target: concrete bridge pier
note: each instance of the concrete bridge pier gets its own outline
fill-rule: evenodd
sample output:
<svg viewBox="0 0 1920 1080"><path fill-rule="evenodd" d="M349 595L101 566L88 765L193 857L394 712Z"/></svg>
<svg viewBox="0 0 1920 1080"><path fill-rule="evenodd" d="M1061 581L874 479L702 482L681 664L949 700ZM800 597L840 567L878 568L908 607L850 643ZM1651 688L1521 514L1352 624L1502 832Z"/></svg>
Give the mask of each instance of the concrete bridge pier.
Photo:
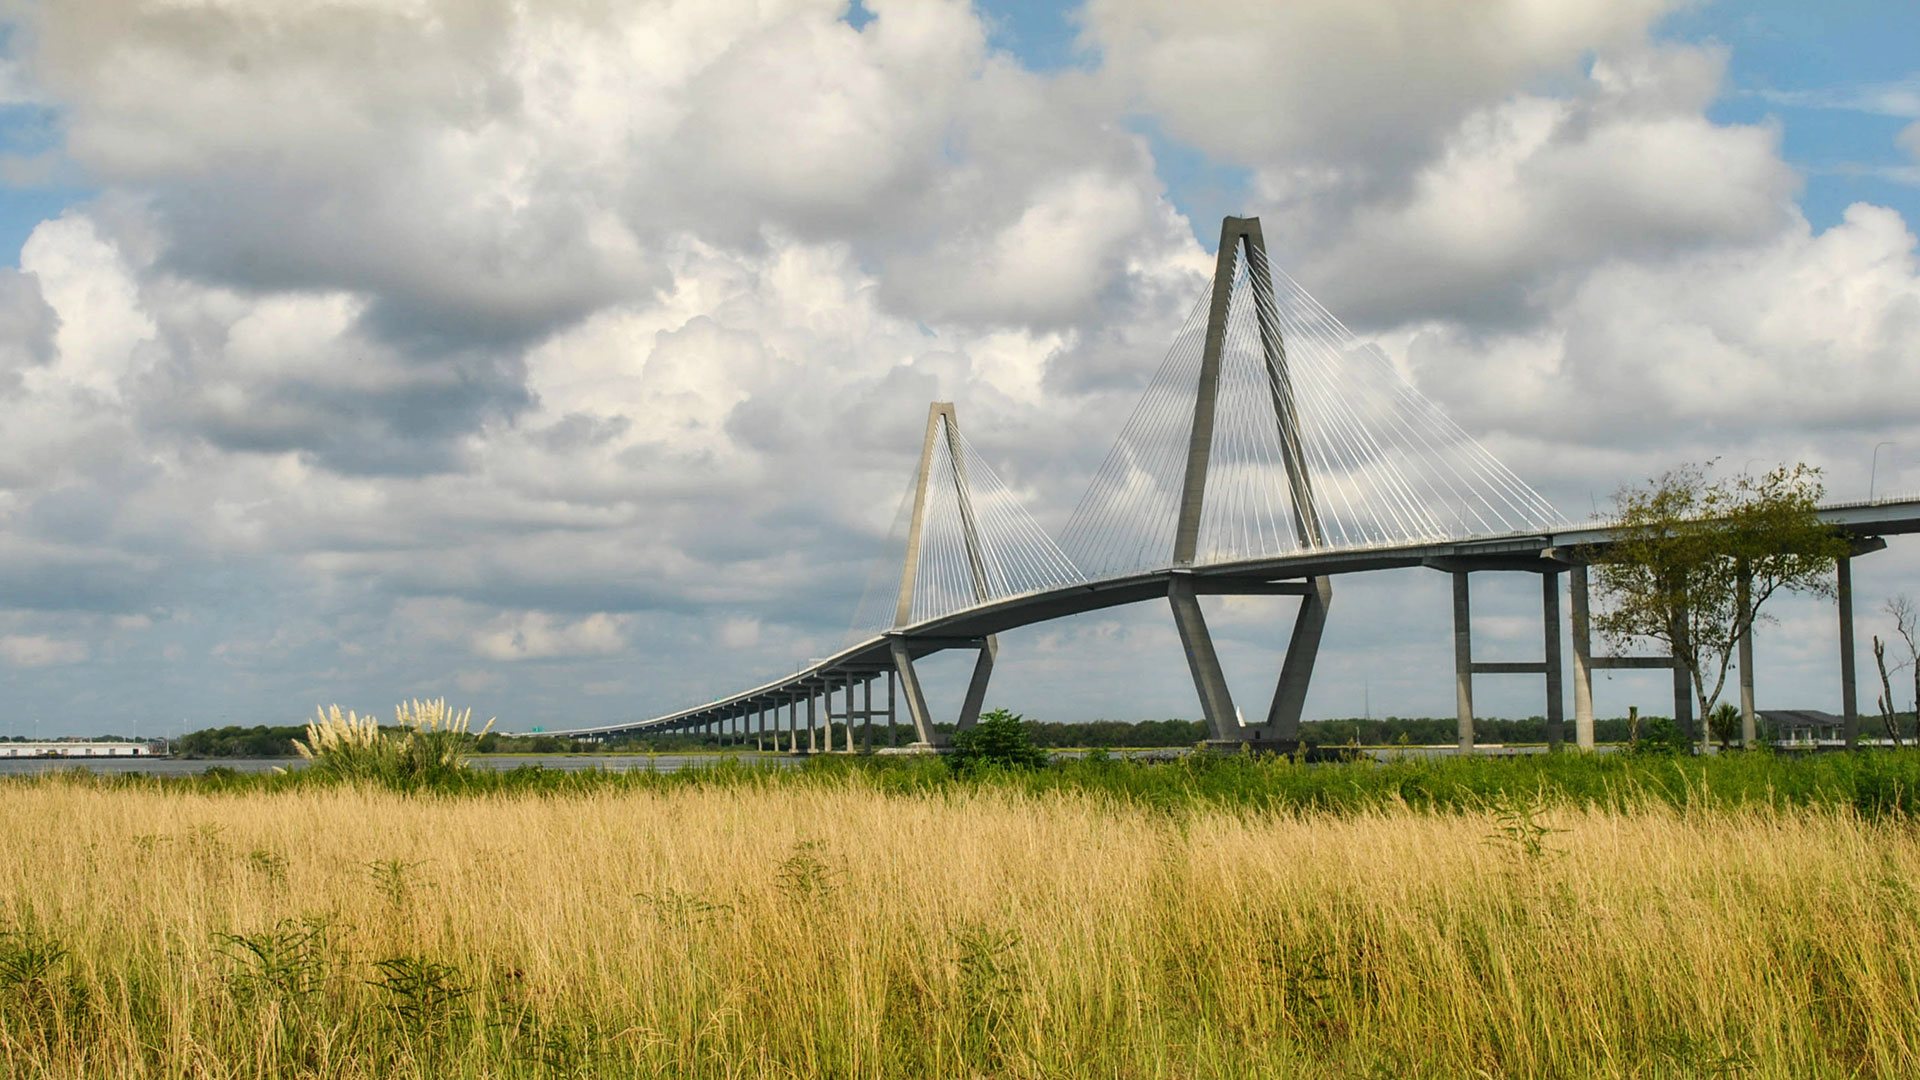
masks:
<svg viewBox="0 0 1920 1080"><path fill-rule="evenodd" d="M1428 564L1449 572L1451 579L1457 730L1457 749L1471 753L1476 741L1472 678L1477 674L1534 674L1544 676L1546 733L1550 750L1559 750L1564 742L1564 698L1560 603L1560 566L1526 561L1509 564L1497 562L1477 567L1459 560L1430 560ZM1516 570L1538 574L1541 580L1542 602L1543 653L1540 661L1474 661L1472 643L1470 574L1476 570ZM1576 619L1584 619L1584 596L1575 600ZM1576 636L1576 672L1581 671L1584 657ZM1588 720L1585 745L1591 746L1591 724ZM1578 742L1579 721L1576 715L1576 738Z"/></svg>
<svg viewBox="0 0 1920 1080"><path fill-rule="evenodd" d="M861 732L862 752L871 753L873 748L872 739L874 710L873 709L873 678L868 678L862 683L863 719Z"/></svg>
<svg viewBox="0 0 1920 1080"><path fill-rule="evenodd" d="M887 748L892 749L897 748L896 721L897 697L897 672L889 668L886 676L887 688L887 710L886 714L887 732Z"/></svg>
<svg viewBox="0 0 1920 1080"><path fill-rule="evenodd" d="M1860 724L1856 678L1856 657L1851 570L1851 559L1885 549L1887 545L1883 537L1873 536L1855 540L1847 553L1836 560L1836 603L1839 622L1840 665L1843 717L1843 730L1846 746L1851 749L1858 745Z"/></svg>
<svg viewBox="0 0 1920 1080"><path fill-rule="evenodd" d="M847 753L852 753L852 677L850 674L847 678Z"/></svg>
<svg viewBox="0 0 1920 1080"><path fill-rule="evenodd" d="M1570 568L1570 589L1577 744L1583 749L1592 749L1594 745L1592 691L1593 670L1637 669L1642 670L1670 669L1673 679L1674 720L1677 728L1698 742L1699 734L1693 715L1693 694L1689 674L1682 660L1673 655L1609 656L1594 654L1592 646L1590 611L1590 568L1585 562L1574 562Z"/></svg>
<svg viewBox="0 0 1920 1080"><path fill-rule="evenodd" d="M934 726L934 719L914 662L912 642L917 640L924 650L931 644L941 649L972 648L977 650L975 665L955 722L955 731L964 731L974 726L979 718L997 654L997 636L989 634L979 638L929 639L909 639L902 635L888 634L890 655L888 720L890 744L895 708L893 699L897 679L898 693L905 702L908 720L914 728L914 741L908 749L930 751L945 745L945 739Z"/></svg>

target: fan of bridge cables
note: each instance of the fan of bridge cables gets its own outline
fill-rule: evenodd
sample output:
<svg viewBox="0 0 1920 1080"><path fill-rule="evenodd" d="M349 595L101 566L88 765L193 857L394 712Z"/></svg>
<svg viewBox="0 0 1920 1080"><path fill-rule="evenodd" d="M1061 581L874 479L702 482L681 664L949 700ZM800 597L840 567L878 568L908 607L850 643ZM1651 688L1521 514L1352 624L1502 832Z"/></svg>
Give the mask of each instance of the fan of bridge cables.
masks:
<svg viewBox="0 0 1920 1080"><path fill-rule="evenodd" d="M1377 347L1362 342L1284 271L1269 272L1236 257L1218 379L1216 413L1194 564L1209 564L1281 556L1307 550L1357 548L1543 530L1561 519L1548 503L1406 381ZM1062 534L1061 549L1091 580L1171 565L1207 326L1209 282ZM1297 472L1317 514L1303 516L1290 484L1279 416L1290 393L1299 434Z"/></svg>
<svg viewBox="0 0 1920 1080"><path fill-rule="evenodd" d="M911 591L903 615L900 600L901 564L897 559L874 569L849 632L855 640L887 627L920 622L984 602L1073 584L1084 580L1081 573L1023 507L1021 496L999 477L946 414L938 416L926 472L926 487ZM901 552L909 539L914 491L910 488L896 516L890 551Z"/></svg>

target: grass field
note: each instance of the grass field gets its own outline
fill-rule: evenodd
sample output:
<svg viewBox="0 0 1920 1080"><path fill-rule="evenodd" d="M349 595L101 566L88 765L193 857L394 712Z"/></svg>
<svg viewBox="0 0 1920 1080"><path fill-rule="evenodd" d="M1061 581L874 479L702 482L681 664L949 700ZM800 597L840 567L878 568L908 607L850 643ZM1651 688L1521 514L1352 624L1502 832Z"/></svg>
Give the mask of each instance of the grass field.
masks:
<svg viewBox="0 0 1920 1080"><path fill-rule="evenodd" d="M447 797L277 780L248 785L28 781L0 784L0 815L11 827L0 867L0 1073L9 1077L440 1076L938 1077L953 1076L1904 1076L1920 1056L1920 838L1905 812L1863 813L1846 798L1686 802L1647 789L1590 801L1535 787L1434 810L1394 796L1317 808L1214 797L1142 798L1032 777L940 786L907 783L917 766L872 770L842 766L775 778L582 782Z"/></svg>

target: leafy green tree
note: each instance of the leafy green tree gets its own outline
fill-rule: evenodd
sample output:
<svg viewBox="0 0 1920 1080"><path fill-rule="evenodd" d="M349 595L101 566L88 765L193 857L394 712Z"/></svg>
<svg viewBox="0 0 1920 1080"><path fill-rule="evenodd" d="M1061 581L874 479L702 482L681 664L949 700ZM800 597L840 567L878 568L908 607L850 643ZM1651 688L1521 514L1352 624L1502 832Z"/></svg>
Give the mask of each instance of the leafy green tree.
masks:
<svg viewBox="0 0 1920 1080"><path fill-rule="evenodd" d="M1683 465L1641 486L1616 493L1616 541L1591 552L1601 607L1593 618L1596 629L1616 647L1643 639L1662 643L1688 671L1695 698L1703 746L1709 737L1707 719L1724 688L1731 654L1741 635L1762 619L1761 607L1777 592L1796 591L1831 596L1834 562L1849 551L1845 538L1819 520L1815 509L1823 492L1818 469L1800 463L1756 475L1709 478L1705 466Z"/></svg>
<svg viewBox="0 0 1920 1080"><path fill-rule="evenodd" d="M250 727L230 725L226 727L197 730L172 741L171 750L175 756L202 758L235 757L292 757L295 753L293 742L304 732L300 726L272 726L257 725Z"/></svg>
<svg viewBox="0 0 1920 1080"><path fill-rule="evenodd" d="M996 709L984 713L973 727L954 734L952 741L953 751L950 760L955 770L964 774L986 766L1013 768L1038 768L1048 762L1047 752L1035 745L1023 717L1004 709Z"/></svg>

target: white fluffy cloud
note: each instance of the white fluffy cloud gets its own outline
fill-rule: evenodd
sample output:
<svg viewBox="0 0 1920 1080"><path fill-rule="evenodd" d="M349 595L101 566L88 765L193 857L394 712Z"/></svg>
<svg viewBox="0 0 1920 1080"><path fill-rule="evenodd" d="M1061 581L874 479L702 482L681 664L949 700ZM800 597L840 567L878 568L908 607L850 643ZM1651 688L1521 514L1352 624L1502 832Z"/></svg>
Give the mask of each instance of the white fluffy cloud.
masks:
<svg viewBox="0 0 1920 1080"><path fill-rule="evenodd" d="M606 613L597 613L570 622L556 619L544 613L531 612L500 617L473 636L472 643L473 652L485 659L507 661L577 656L612 655L621 652L628 645L623 633L625 619Z"/></svg>
<svg viewBox="0 0 1920 1080"><path fill-rule="evenodd" d="M1433 159L1413 170L1405 193L1385 198L1352 200L1346 193L1289 189L1284 176L1265 171L1266 193L1278 206L1282 232L1336 307L1370 323L1430 316L1500 321L1523 317L1528 306L1551 302L1554 285L1597 264L1771 238L1798 219L1791 201L1798 179L1778 157L1777 132L1767 127L1714 124L1703 113L1718 87L1722 58L1710 49L1666 49L1595 61L1588 77L1569 97L1516 96L1465 117Z"/></svg>
<svg viewBox="0 0 1920 1080"><path fill-rule="evenodd" d="M1714 456L1714 446L1779 432L1838 433L1899 428L1909 419L1905 403L1920 397L1920 368L1912 360L1920 335L1920 269L1915 260L1915 238L1897 213L1860 204L1848 210L1844 222L1816 235L1804 222L1761 243L1703 250L1666 260L1614 260L1581 276L1539 325L1514 334L1480 334L1454 324L1437 324L1415 333L1406 352L1423 385L1477 388L1473 394L1443 392L1452 411L1471 426L1493 424L1546 441L1571 439L1595 447L1638 445L1658 455Z"/></svg>
<svg viewBox="0 0 1920 1080"><path fill-rule="evenodd" d="M1573 74L1589 53L1636 45L1672 0L1509 0L1463 5L1446 0L1403 0L1382 4L1319 2L1253 5L1217 0L1170 5L1144 0L1091 0L1084 11L1085 38L1100 54L1107 70L1135 94L1143 108L1175 134L1219 159L1261 165L1283 160L1299 171L1385 165L1419 158L1468 115L1537 80Z"/></svg>
<svg viewBox="0 0 1920 1080"><path fill-rule="evenodd" d="M1275 254L1564 507L1672 458L1752 450L1842 461L1901 421L1920 333L1911 224L1872 206L1821 232L1800 217L1776 129L1709 120L1725 60L1715 49L1648 40L1665 3L1340 4L1158 6L1096 0L1083 12L1091 68L1043 75L990 48L977 13L948 0L870 2L874 20L855 30L839 0L665 0L639 5L184 3L159 7L84 0L28 8L9 46L8 85L59 110L65 156L102 194L37 228L0 287L0 642L29 708L115 718L185 710L217 676L229 708L288 719L316 701L481 692L507 725L634 716L732 687L837 647L894 515L930 399L958 401L963 426L1046 524L1060 524L1212 264L1166 193L1148 127L1248 170ZM1038 631L1003 654L1002 685L1048 716L1190 712L1190 690L1157 609ZM1359 586L1341 608L1424 658L1426 629ZM1264 664L1268 624L1236 608L1229 663ZM1380 644L1336 631L1328 670L1349 682ZM1400 674L1376 700L1432 712L1433 687ZM1080 662L1115 676L1075 691ZM1317 709L1350 708L1337 686Z"/></svg>
<svg viewBox="0 0 1920 1080"><path fill-rule="evenodd" d="M33 668L80 663L89 657L89 649L84 642L58 639L42 635L0 635L0 658L16 668Z"/></svg>

